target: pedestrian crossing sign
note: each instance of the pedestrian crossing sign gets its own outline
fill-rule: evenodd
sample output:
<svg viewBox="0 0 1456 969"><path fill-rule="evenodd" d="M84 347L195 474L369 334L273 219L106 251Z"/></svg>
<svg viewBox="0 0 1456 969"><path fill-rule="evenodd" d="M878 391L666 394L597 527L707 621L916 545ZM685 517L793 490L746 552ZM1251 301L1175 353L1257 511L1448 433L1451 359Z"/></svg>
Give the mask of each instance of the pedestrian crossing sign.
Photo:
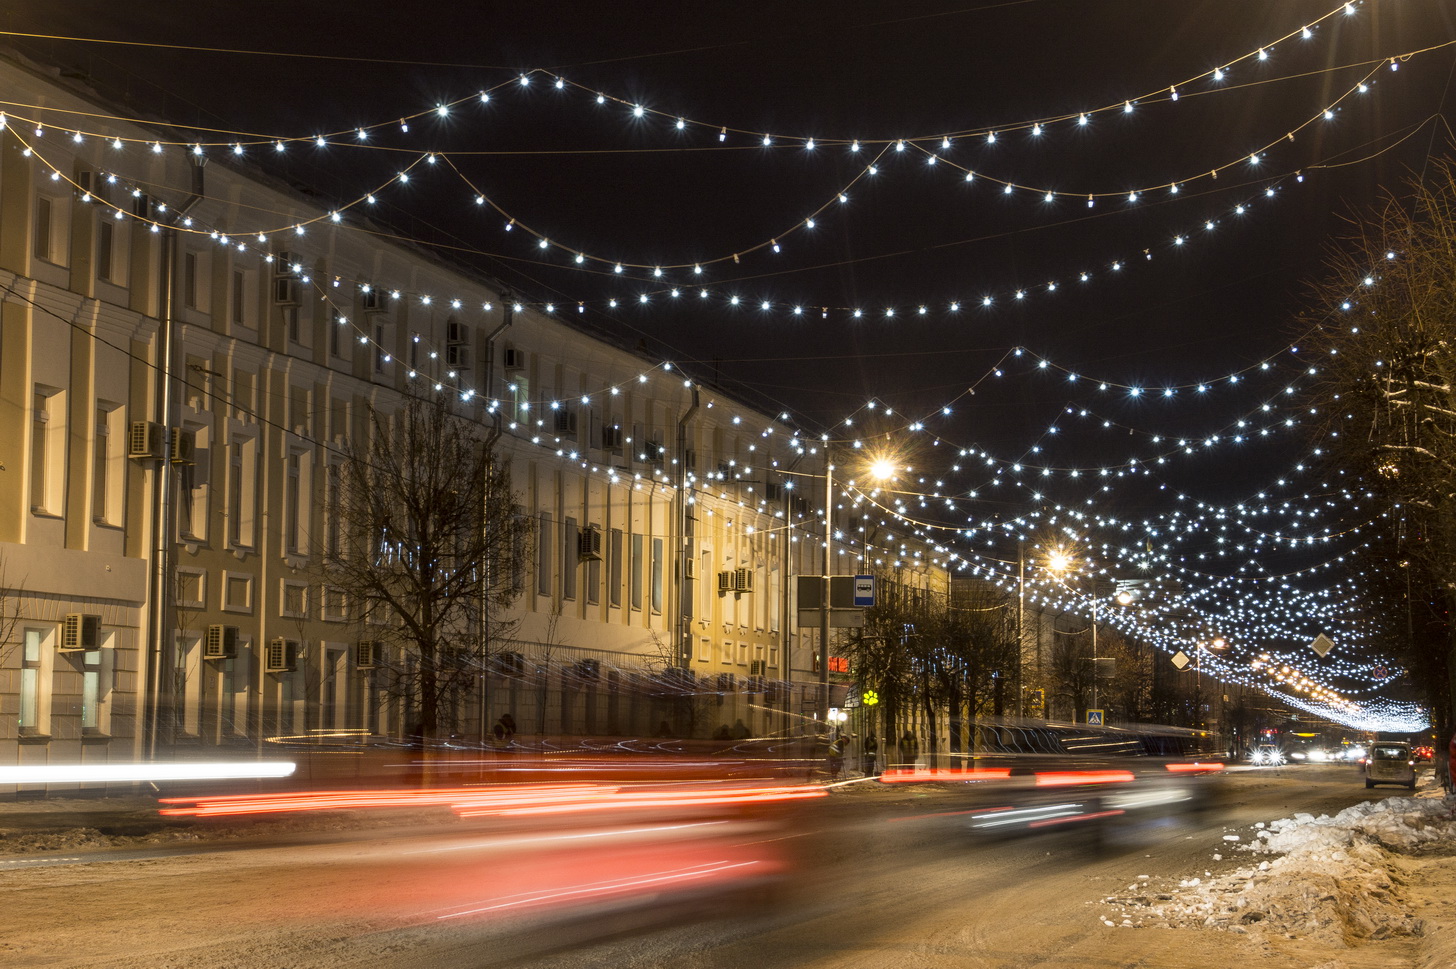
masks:
<svg viewBox="0 0 1456 969"><path fill-rule="evenodd" d="M1086 712L1086 723L1089 725L1095 725L1099 726L1104 725L1104 715L1105 711L1102 709L1088 709Z"/></svg>

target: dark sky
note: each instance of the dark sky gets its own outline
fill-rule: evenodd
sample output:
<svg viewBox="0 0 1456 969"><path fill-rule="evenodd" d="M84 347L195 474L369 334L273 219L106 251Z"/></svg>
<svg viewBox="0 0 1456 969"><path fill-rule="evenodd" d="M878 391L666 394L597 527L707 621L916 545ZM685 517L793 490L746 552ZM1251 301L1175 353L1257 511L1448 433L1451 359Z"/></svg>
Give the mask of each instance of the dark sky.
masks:
<svg viewBox="0 0 1456 969"><path fill-rule="evenodd" d="M1338 7L1334 0L1089 0L586 3L145 3L22 0L0 12L0 29L69 39L10 38L20 50L66 66L147 115L185 126L288 137L392 121L504 83L489 102L379 130L370 143L406 149L393 153L338 147L268 159L270 168L333 204L389 177L412 152L439 150L495 204L553 241L547 251L492 212L474 207L461 180L440 171L383 193L383 217L408 237L449 245L454 257L502 279L529 301L588 306L580 320L818 431L876 400L921 417L954 400L954 416L926 420L942 441L1037 465L1094 467L1159 453L1169 440L1220 433L1292 382L1305 364L1286 351L1326 249L1350 216L1448 151L1456 27L1449 3L1372 0L1296 33ZM1089 478L1022 476L937 469L949 492L994 496L977 514L1006 514L1059 502L1137 517L1169 512L1173 493L1222 503L1275 487L1300 449L1298 429L1238 449L1216 448L1100 493ZM575 265L574 251L644 266L706 263L704 275ZM1273 360L1235 385L1217 378ZM1004 360L1000 378L987 374L1017 345L1033 354ZM1035 364L1044 355L1085 379ZM711 299L667 296L709 286ZM1389 69L1389 57L1430 49ZM801 223L827 202L812 231ZM1346 95L1370 71L1369 90ZM507 82L533 70L528 88ZM889 144L872 177L864 169Z"/></svg>

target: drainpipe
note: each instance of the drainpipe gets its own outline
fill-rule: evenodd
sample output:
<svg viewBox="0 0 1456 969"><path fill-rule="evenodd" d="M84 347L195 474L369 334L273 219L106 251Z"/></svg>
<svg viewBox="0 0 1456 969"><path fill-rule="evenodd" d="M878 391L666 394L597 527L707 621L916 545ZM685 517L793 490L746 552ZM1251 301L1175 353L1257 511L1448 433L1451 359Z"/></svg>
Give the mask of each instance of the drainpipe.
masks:
<svg viewBox="0 0 1456 969"><path fill-rule="evenodd" d="M691 403L678 422L676 434L676 453L678 458L674 478L675 491L674 498L675 511L677 592L675 599L675 626L678 642L678 661L683 668L690 668L692 651L689 619L690 597L693 592L686 579L689 557L695 553L688 543L687 469L685 462L687 446L688 424L700 406L699 389L694 384L691 388ZM702 576L696 581L705 581Z"/></svg>
<svg viewBox="0 0 1456 969"><path fill-rule="evenodd" d="M192 193L173 213L169 225L163 229L159 285L161 304L155 420L165 428L163 454L152 476L151 513L153 563L148 592L149 627L152 632L147 673L148 701L143 711L143 733L146 760L155 760L162 723L163 692L172 701L171 671L175 663L172 614L174 591L171 586L171 561L173 530L173 474L169 460L173 433L172 390L176 345L175 300L176 226L204 196L205 155L188 155L192 168ZM174 739L172 729L167 731L169 743Z"/></svg>

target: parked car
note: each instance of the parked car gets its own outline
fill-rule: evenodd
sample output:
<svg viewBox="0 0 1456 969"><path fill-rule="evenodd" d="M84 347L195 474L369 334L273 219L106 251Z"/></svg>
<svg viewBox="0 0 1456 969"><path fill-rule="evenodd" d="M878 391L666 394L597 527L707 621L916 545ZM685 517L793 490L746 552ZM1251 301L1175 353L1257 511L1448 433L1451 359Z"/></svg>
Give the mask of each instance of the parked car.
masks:
<svg viewBox="0 0 1456 969"><path fill-rule="evenodd" d="M1371 745L1364 767L1365 785L1367 789L1379 784L1398 784L1413 790L1416 781L1415 760L1410 744L1402 742L1379 742Z"/></svg>
<svg viewBox="0 0 1456 969"><path fill-rule="evenodd" d="M1414 759L1419 762L1430 762L1434 760L1434 747L1422 745L1413 748Z"/></svg>

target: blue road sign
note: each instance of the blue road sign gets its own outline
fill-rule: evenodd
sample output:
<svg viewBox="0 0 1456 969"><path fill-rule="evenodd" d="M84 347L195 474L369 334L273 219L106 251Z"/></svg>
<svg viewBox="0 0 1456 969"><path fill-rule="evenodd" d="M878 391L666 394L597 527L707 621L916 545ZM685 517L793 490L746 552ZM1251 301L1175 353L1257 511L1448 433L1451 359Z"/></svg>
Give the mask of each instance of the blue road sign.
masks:
<svg viewBox="0 0 1456 969"><path fill-rule="evenodd" d="M1105 710L1101 709L1088 709L1086 712L1086 721L1088 725L1096 725L1100 726L1104 724L1104 718Z"/></svg>
<svg viewBox="0 0 1456 969"><path fill-rule="evenodd" d="M867 607L875 606L875 583L873 575L855 575L854 580L854 607Z"/></svg>

